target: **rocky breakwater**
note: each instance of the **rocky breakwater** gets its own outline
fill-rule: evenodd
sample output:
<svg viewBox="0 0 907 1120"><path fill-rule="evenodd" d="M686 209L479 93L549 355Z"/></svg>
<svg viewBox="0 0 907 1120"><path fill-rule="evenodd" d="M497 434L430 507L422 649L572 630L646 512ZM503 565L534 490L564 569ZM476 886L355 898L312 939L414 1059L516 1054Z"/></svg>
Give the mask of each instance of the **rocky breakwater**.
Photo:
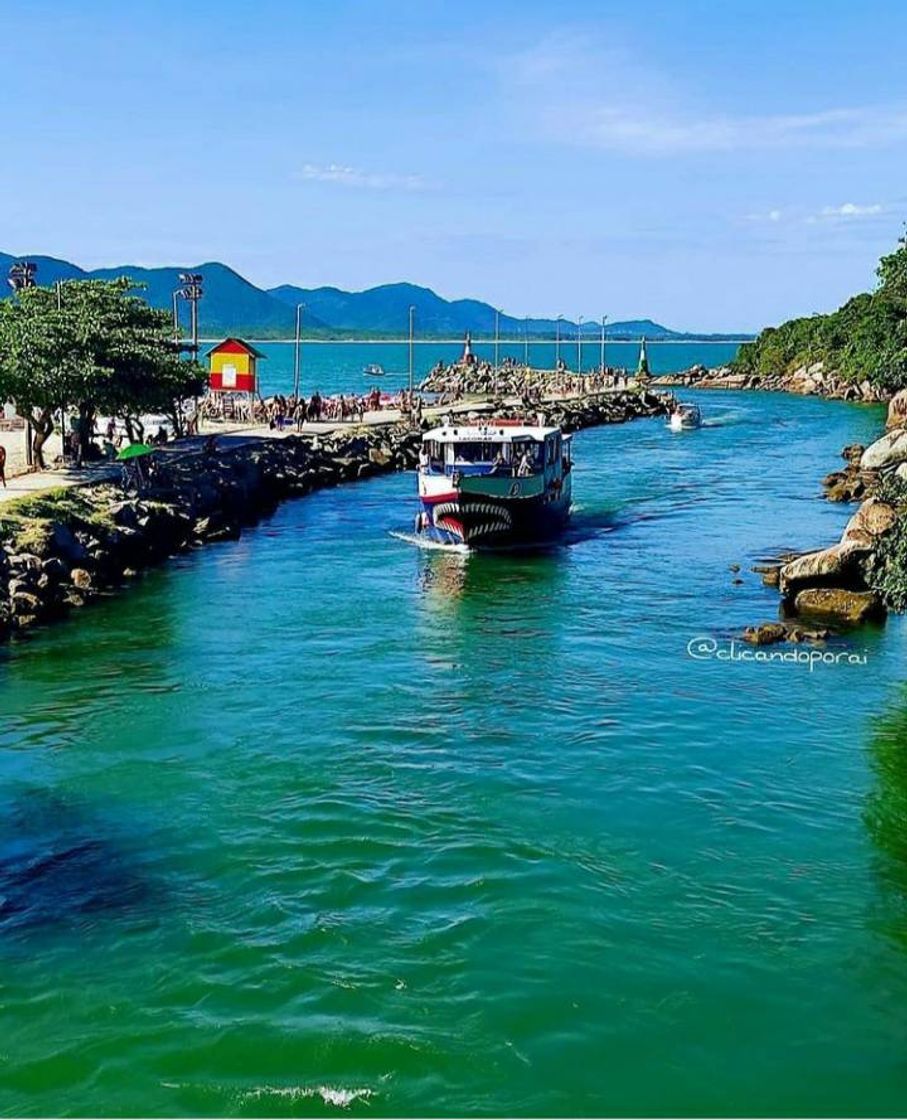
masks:
<svg viewBox="0 0 907 1120"><path fill-rule="evenodd" d="M656 393L640 390L621 392L609 392L574 400L547 402L540 406L539 412L546 424L558 426L566 433L604 424L619 423L634 419L667 414L667 399ZM526 414L521 411L514 414L521 417Z"/></svg>
<svg viewBox="0 0 907 1120"><path fill-rule="evenodd" d="M789 392L801 395L813 395L856 402L877 403L887 399L887 394L875 387L867 380L857 383L845 380L833 371L825 370L823 362L816 362L785 373L762 374L737 372L731 367L708 368L702 365L695 365L679 373L661 376L653 383L660 386L689 387L708 389L751 390Z"/></svg>
<svg viewBox="0 0 907 1120"><path fill-rule="evenodd" d="M0 640L22 634L120 588L142 570L177 553L211 542L239 537L243 528L271 512L281 500L344 482L414 466L418 458L419 435L399 427L318 440L292 436L282 440L254 440L217 454L171 450L155 455L149 484L137 495L107 482L48 492L0 506Z"/></svg>

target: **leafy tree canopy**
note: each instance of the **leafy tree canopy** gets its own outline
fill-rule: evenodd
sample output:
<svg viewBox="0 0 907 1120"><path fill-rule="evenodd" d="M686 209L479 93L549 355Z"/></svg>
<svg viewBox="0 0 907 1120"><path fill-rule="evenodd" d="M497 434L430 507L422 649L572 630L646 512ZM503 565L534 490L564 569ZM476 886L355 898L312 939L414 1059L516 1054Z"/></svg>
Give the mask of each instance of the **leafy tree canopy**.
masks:
<svg viewBox="0 0 907 1120"><path fill-rule="evenodd" d="M44 428L56 409L77 408L90 436L90 422L97 413L131 417L153 412L176 416L181 401L199 392L204 384L199 364L181 360L167 313L153 308L136 295L130 280L68 280L58 290L36 287L21 291L15 299L0 302L0 400L12 400L19 413Z"/></svg>
<svg viewBox="0 0 907 1120"><path fill-rule="evenodd" d="M892 392L907 386L907 237L902 237L895 251L882 258L877 270L879 283L874 292L856 295L833 313L790 320L779 326L765 329L754 342L742 346L733 364L736 371L760 377L787 373L801 366L822 362L825 369L853 382L868 381L877 388Z"/></svg>

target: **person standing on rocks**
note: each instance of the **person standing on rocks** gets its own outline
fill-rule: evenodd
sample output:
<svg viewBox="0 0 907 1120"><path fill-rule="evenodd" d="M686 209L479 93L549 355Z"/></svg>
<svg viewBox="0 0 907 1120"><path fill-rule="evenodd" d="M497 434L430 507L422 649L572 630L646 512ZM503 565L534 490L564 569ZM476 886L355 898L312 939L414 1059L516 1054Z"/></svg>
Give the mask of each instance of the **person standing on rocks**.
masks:
<svg viewBox="0 0 907 1120"><path fill-rule="evenodd" d="M0 481L5 489L7 485L5 474L6 456L6 449L0 444Z"/></svg>

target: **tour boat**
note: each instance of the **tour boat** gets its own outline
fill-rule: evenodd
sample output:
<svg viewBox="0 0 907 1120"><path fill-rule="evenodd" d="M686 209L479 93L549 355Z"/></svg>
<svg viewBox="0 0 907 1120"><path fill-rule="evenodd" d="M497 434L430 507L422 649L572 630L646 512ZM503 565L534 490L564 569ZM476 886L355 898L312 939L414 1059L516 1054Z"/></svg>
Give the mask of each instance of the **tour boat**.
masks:
<svg viewBox="0 0 907 1120"><path fill-rule="evenodd" d="M416 530L444 544L465 544L474 548L495 547L546 540L561 530L569 519L572 487L571 439L558 428L507 420L493 420L485 424L458 424L450 422L423 434L418 476L421 510L416 519Z"/></svg>
<svg viewBox="0 0 907 1120"><path fill-rule="evenodd" d="M382 377L385 375L385 371L381 365L376 363L372 363L365 366L363 370L363 376L370 378L378 377Z"/></svg>
<svg viewBox="0 0 907 1120"><path fill-rule="evenodd" d="M691 403L683 403L677 402L670 414L668 424L671 430L677 432L699 428L702 424L701 410L698 405Z"/></svg>

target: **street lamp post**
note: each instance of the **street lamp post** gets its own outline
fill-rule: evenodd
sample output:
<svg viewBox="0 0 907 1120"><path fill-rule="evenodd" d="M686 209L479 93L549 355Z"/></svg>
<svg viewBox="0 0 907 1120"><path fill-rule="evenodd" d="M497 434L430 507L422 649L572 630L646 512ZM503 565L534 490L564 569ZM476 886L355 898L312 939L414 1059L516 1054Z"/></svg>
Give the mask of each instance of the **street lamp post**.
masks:
<svg viewBox="0 0 907 1120"><path fill-rule="evenodd" d="M499 370L499 329L500 311L495 308L495 330L494 353L494 361L495 377L497 377Z"/></svg>
<svg viewBox="0 0 907 1120"><path fill-rule="evenodd" d="M298 303L296 307L295 330L294 367L294 400L298 405L299 401L301 372L301 328L302 318L305 308L305 303Z"/></svg>
<svg viewBox="0 0 907 1120"><path fill-rule="evenodd" d="M555 368L558 372L560 368L560 343L561 323L563 319L563 315L558 315L556 323L556 357Z"/></svg>
<svg viewBox="0 0 907 1120"><path fill-rule="evenodd" d="M198 354L198 301L202 298L203 292L202 282L203 278L202 274L196 273L183 273L178 275L181 287L173 292L173 302L175 342L179 347L180 337L178 300L183 299L190 303L191 317L191 359L197 362ZM195 400L195 424L199 424L199 404L197 394Z"/></svg>
<svg viewBox="0 0 907 1120"><path fill-rule="evenodd" d="M581 350L582 342L582 330L583 316L579 316L577 328L577 374L582 374L582 354Z"/></svg>
<svg viewBox="0 0 907 1120"><path fill-rule="evenodd" d="M414 319L416 308L410 305L409 312L409 332L408 355L408 380L410 403L410 407L412 407L412 397L414 389Z"/></svg>
<svg viewBox="0 0 907 1120"><path fill-rule="evenodd" d="M529 349L528 326L528 315L524 320L524 364L528 369L529 365Z"/></svg>
<svg viewBox="0 0 907 1120"><path fill-rule="evenodd" d="M198 302L203 296L202 282L203 278L202 274L196 273L183 273L178 276L181 286L177 293L179 297L189 302L191 310L192 357L197 359L198 347Z"/></svg>
<svg viewBox="0 0 907 1120"><path fill-rule="evenodd" d="M601 325L601 339L600 356L601 374L604 375L606 368L605 360L606 350L606 330L607 316L602 316Z"/></svg>

